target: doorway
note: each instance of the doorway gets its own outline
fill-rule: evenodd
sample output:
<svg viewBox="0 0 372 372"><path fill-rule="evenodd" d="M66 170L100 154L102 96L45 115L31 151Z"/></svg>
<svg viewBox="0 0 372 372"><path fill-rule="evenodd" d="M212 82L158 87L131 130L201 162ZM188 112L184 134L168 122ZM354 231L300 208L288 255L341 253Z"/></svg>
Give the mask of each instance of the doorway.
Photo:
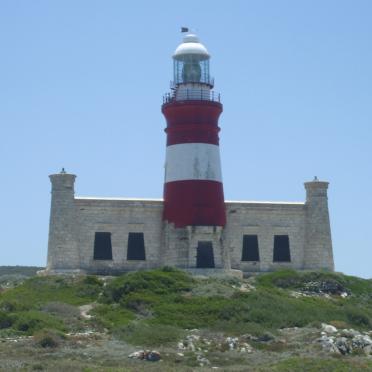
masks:
<svg viewBox="0 0 372 372"><path fill-rule="evenodd" d="M214 260L213 247L212 242L208 241L200 241L198 242L197 253L197 265L196 263L197 268L214 268L215 266Z"/></svg>

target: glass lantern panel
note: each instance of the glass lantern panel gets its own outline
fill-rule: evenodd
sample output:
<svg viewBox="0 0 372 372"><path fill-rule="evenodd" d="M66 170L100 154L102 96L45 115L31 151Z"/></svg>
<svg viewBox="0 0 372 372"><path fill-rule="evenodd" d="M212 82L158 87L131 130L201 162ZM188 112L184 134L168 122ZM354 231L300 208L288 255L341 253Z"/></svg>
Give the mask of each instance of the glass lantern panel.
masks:
<svg viewBox="0 0 372 372"><path fill-rule="evenodd" d="M187 55L182 61L178 60L174 60L174 84L189 83L201 83L210 84L209 69L209 60L200 60L199 56L195 55Z"/></svg>

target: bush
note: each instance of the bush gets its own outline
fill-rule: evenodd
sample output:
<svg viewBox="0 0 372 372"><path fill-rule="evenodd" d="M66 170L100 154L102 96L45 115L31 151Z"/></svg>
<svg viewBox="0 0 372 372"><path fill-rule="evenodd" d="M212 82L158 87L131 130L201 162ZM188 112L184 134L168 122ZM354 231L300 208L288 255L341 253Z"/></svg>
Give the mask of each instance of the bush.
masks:
<svg viewBox="0 0 372 372"><path fill-rule="evenodd" d="M60 302L49 302L42 307L42 311L65 318L76 318L80 316L80 310L75 306Z"/></svg>
<svg viewBox="0 0 372 372"><path fill-rule="evenodd" d="M1 302L0 303L0 311L7 312L11 312L25 310L25 308L19 301L15 300L11 299L13 300L5 300Z"/></svg>
<svg viewBox="0 0 372 372"><path fill-rule="evenodd" d="M103 286L103 282L96 276L92 275L88 275L86 276L85 276L82 282L83 282L83 284L95 286L101 287Z"/></svg>
<svg viewBox="0 0 372 372"><path fill-rule="evenodd" d="M116 335L127 342L135 345L152 346L156 346L158 347L172 343L182 338L184 332L180 328L166 325L150 324L133 322L128 325L120 328L116 331Z"/></svg>
<svg viewBox="0 0 372 372"><path fill-rule="evenodd" d="M31 310L33 311L16 313L13 328L26 334L31 335L40 330L46 328L50 329L54 329L64 331L64 326L62 322L54 316L38 311Z"/></svg>
<svg viewBox="0 0 372 372"><path fill-rule="evenodd" d="M360 327L369 327L371 326L371 322L369 317L361 310L356 308L348 308L346 311L346 316L348 321L351 323Z"/></svg>
<svg viewBox="0 0 372 372"><path fill-rule="evenodd" d="M97 300L102 287L101 283L89 278L81 277L68 277L48 276L46 277L35 277L28 279L16 288L9 290L1 294L2 302L17 303L22 304L23 310L28 309L37 309L46 304L52 302L63 302L72 305L81 305Z"/></svg>
<svg viewBox="0 0 372 372"><path fill-rule="evenodd" d="M104 304L100 304L91 311L91 312L95 317L98 324L106 328L113 330L118 327L126 325L134 319L134 314L127 310L122 308L117 304L110 304L112 305Z"/></svg>
<svg viewBox="0 0 372 372"><path fill-rule="evenodd" d="M64 338L63 334L57 332L52 330L42 330L37 332L34 336L34 340L35 344L44 348L54 348L58 347L61 343L62 339Z"/></svg>
<svg viewBox="0 0 372 372"><path fill-rule="evenodd" d="M13 321L12 317L8 314L2 311L0 311L0 329L10 328L12 326L13 322Z"/></svg>
<svg viewBox="0 0 372 372"><path fill-rule="evenodd" d="M320 292L334 294L338 294L345 292L357 296L362 296L367 299L372 299L372 280L368 280L326 271L310 271L300 272L287 269L261 275L256 278L260 286L267 287L272 287L289 288L315 292Z"/></svg>
<svg viewBox="0 0 372 372"><path fill-rule="evenodd" d="M174 293L178 293L182 291L190 291L192 286L193 280L189 275L184 272L178 270L166 268L162 270L132 272L115 279L104 288L102 301L108 303L120 301L122 297L134 292L146 292L159 295Z"/></svg>

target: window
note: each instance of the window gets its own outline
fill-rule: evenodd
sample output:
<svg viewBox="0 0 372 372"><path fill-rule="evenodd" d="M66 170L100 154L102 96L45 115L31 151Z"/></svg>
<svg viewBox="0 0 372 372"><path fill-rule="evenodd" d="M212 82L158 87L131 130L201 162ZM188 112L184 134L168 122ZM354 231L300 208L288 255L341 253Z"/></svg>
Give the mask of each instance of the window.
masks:
<svg viewBox="0 0 372 372"><path fill-rule="evenodd" d="M127 260L146 260L145 254L144 235L143 233L134 233L130 232L128 236L127 256Z"/></svg>
<svg viewBox="0 0 372 372"><path fill-rule="evenodd" d="M213 268L215 267L214 258L213 247L212 242L208 241L200 241L198 242L197 253L197 262L196 264L197 268Z"/></svg>
<svg viewBox="0 0 372 372"><path fill-rule="evenodd" d="M258 239L257 235L244 235L243 238L242 259L242 261L260 261L259 256Z"/></svg>
<svg viewBox="0 0 372 372"><path fill-rule="evenodd" d="M276 262L290 262L291 260L290 254L289 239L288 235L275 235L274 238L274 244L273 261Z"/></svg>
<svg viewBox="0 0 372 372"><path fill-rule="evenodd" d="M94 260L112 260L112 252L111 237L111 233L107 232L96 232L95 234L94 247Z"/></svg>

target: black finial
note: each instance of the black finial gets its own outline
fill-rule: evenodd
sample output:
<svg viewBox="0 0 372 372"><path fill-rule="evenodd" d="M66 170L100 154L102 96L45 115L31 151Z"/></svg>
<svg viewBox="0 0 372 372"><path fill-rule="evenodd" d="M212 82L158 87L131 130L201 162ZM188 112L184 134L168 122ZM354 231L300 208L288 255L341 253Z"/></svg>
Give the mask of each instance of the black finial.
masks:
<svg viewBox="0 0 372 372"><path fill-rule="evenodd" d="M314 180L312 181L319 181L317 176L314 176Z"/></svg>
<svg viewBox="0 0 372 372"><path fill-rule="evenodd" d="M60 173L61 174L66 174L65 168L63 166L62 169Z"/></svg>
<svg viewBox="0 0 372 372"><path fill-rule="evenodd" d="M181 33L184 33L189 32L189 28L187 27L181 27Z"/></svg>

